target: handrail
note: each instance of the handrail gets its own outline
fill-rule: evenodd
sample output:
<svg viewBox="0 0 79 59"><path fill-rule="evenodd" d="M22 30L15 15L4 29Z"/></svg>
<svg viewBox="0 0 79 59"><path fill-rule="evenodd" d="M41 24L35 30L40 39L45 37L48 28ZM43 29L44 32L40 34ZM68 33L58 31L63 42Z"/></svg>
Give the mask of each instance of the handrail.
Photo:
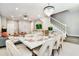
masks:
<svg viewBox="0 0 79 59"><path fill-rule="evenodd" d="M66 35L66 29L67 25L62 23L62 22L59 21L52 17L51 18L52 22L55 23L53 22L54 20L57 24L52 24L54 25L58 25L56 26L61 32L63 30Z"/></svg>
<svg viewBox="0 0 79 59"><path fill-rule="evenodd" d="M64 24L61 22L52 17L51 17L53 20L65 26L67 25L65 24Z"/></svg>

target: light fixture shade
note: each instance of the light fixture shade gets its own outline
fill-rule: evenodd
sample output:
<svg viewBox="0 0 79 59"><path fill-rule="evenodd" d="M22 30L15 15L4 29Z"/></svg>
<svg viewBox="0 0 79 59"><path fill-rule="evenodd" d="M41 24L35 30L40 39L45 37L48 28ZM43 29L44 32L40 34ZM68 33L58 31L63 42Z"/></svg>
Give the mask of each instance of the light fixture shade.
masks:
<svg viewBox="0 0 79 59"><path fill-rule="evenodd" d="M43 11L45 15L49 17L49 16L53 14L55 9L54 6L48 6L44 7L44 10Z"/></svg>
<svg viewBox="0 0 79 59"><path fill-rule="evenodd" d="M25 18L29 16L26 15L23 15Z"/></svg>

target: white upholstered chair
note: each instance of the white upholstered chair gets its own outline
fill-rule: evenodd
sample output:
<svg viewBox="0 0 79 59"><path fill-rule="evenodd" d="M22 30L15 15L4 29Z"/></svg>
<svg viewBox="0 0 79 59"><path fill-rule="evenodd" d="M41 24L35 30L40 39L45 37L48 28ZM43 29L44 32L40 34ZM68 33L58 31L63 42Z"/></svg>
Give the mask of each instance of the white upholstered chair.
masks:
<svg viewBox="0 0 79 59"><path fill-rule="evenodd" d="M56 41L53 49L54 50L54 54L58 54L59 56L60 48L62 48L63 43L63 39L61 35L58 35L54 38L58 41Z"/></svg>
<svg viewBox="0 0 79 59"><path fill-rule="evenodd" d="M52 51L54 43L54 42L53 38L51 38L43 44L40 48L33 49L33 52L38 56L51 56L52 55Z"/></svg>
<svg viewBox="0 0 79 59"><path fill-rule="evenodd" d="M6 43L6 48L9 55L10 56L32 56L31 50L30 52L23 44L15 45L14 44L11 40L7 40Z"/></svg>

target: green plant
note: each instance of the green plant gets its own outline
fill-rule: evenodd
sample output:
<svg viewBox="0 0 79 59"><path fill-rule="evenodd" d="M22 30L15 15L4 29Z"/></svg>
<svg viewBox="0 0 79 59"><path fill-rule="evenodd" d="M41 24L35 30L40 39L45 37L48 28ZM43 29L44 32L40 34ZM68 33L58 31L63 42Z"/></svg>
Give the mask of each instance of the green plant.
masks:
<svg viewBox="0 0 79 59"><path fill-rule="evenodd" d="M42 24L36 24L36 29L42 29Z"/></svg>

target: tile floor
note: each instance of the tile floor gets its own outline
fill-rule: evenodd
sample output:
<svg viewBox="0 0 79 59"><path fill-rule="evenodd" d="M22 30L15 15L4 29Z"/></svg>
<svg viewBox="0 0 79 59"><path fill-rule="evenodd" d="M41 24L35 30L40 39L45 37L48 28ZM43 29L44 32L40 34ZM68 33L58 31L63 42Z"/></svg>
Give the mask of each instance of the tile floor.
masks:
<svg viewBox="0 0 79 59"><path fill-rule="evenodd" d="M79 56L79 45L71 43L65 42L64 43L62 50L60 52L59 56Z"/></svg>
<svg viewBox="0 0 79 59"><path fill-rule="evenodd" d="M8 56L8 54L6 50L6 48L0 48L0 56Z"/></svg>
<svg viewBox="0 0 79 59"><path fill-rule="evenodd" d="M64 42L63 47L60 51L59 56L79 56L79 45L77 44L70 43L66 42ZM6 50L6 48L0 48L0 56L8 56L8 54Z"/></svg>

